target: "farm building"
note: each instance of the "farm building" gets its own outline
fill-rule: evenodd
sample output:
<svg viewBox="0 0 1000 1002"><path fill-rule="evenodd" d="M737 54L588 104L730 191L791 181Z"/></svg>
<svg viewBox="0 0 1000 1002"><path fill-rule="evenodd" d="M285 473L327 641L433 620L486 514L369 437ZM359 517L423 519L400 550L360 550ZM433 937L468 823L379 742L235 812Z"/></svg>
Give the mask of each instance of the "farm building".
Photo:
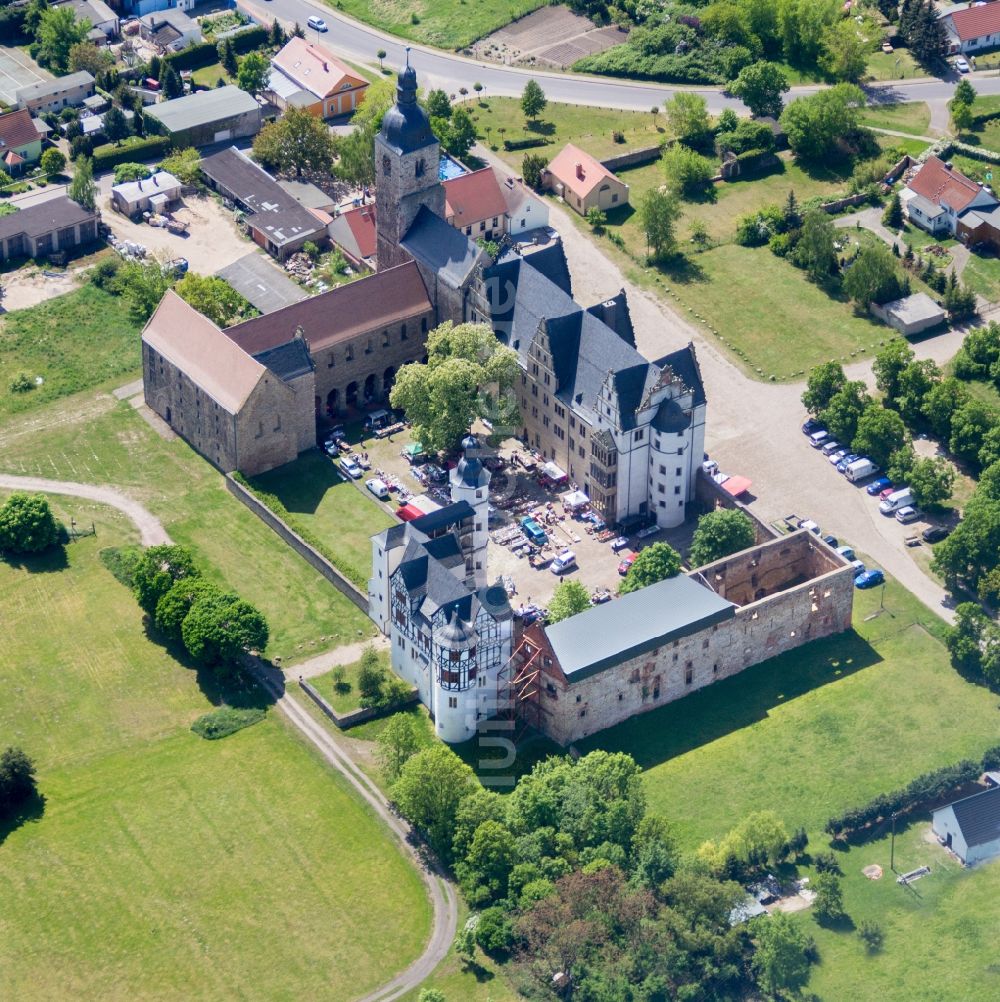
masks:
<svg viewBox="0 0 1000 1002"><path fill-rule="evenodd" d="M147 123L151 120L160 126L164 134L170 137L176 147L201 146L257 135L262 125L262 109L253 96L233 85L195 93L148 107L144 113Z"/></svg>
<svg viewBox="0 0 1000 1002"><path fill-rule="evenodd" d="M63 195L37 204L0 218L0 261L25 257L38 258L45 257L54 252L68 251L96 240L100 214L97 210L87 210Z"/></svg>
<svg viewBox="0 0 1000 1002"><path fill-rule="evenodd" d="M112 208L123 214L132 217L147 211L161 213L169 209L179 201L183 185L177 178L165 171L158 171L149 178L112 186L111 199Z"/></svg>
<svg viewBox="0 0 1000 1002"><path fill-rule="evenodd" d="M932 830L942 844L953 852L967 866L993 858L1000 854L1000 786L991 788L935 810L932 815Z"/></svg>

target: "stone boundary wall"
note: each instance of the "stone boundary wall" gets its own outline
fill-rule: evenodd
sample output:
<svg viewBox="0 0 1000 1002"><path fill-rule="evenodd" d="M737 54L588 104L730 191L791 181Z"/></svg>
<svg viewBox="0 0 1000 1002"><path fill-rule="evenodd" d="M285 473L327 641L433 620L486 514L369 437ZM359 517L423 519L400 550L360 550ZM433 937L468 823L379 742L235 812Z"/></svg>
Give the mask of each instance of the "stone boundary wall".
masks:
<svg viewBox="0 0 1000 1002"><path fill-rule="evenodd" d="M362 708L343 714L338 714L333 708L308 681L300 678L299 685L309 698L314 702L324 715L328 718L340 729L345 730L386 713L394 713L419 701L418 691L414 688L403 701L385 710L377 710L370 708Z"/></svg>
<svg viewBox="0 0 1000 1002"><path fill-rule="evenodd" d="M751 521L755 528L755 543L759 545L780 537L773 527L764 522L749 508L726 491L723 486L717 483L700 468L697 474L695 488L695 499L709 512L719 507L742 511Z"/></svg>
<svg viewBox="0 0 1000 1002"><path fill-rule="evenodd" d="M868 195L864 193L859 193L854 195L848 196L837 200L822 204L821 207L826 213L834 213L839 212L843 208L856 206L869 201Z"/></svg>
<svg viewBox="0 0 1000 1002"><path fill-rule="evenodd" d="M225 475L226 488L332 584L367 615L368 611L368 596L349 580L328 560L308 543L254 495L235 480L229 473Z"/></svg>
<svg viewBox="0 0 1000 1002"><path fill-rule="evenodd" d="M601 162L603 166L612 172L645 164L657 160L661 154L661 147L657 145L637 149L607 158Z"/></svg>

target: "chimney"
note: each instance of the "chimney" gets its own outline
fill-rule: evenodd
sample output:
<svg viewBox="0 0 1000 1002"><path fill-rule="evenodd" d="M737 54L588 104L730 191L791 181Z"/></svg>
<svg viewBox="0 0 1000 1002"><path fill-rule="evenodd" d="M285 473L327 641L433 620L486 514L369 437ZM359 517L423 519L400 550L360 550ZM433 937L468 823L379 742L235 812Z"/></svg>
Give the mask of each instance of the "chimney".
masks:
<svg viewBox="0 0 1000 1002"><path fill-rule="evenodd" d="M329 67L328 63L324 59L323 64L323 68L324 72L329 72Z"/></svg>
<svg viewBox="0 0 1000 1002"><path fill-rule="evenodd" d="M140 193L143 189L142 188L142 179L138 179L138 186Z"/></svg>
<svg viewBox="0 0 1000 1002"><path fill-rule="evenodd" d="M158 187L158 179L157 174L154 173L152 177L153 182L154 186Z"/></svg>
<svg viewBox="0 0 1000 1002"><path fill-rule="evenodd" d="M577 178L583 180L585 175L582 163L578 162L575 165L575 173Z"/></svg>

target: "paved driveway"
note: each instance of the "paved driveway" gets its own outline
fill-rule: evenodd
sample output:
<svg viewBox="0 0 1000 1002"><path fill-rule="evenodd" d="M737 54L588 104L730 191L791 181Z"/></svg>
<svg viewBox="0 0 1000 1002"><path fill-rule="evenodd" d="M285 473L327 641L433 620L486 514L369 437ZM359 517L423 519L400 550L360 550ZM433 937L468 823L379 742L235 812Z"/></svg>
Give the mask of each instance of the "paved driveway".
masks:
<svg viewBox="0 0 1000 1002"><path fill-rule="evenodd" d="M25 53L3 45L0 49L0 100L12 108L15 104L15 94L18 89L52 78L51 74L41 68Z"/></svg>
<svg viewBox="0 0 1000 1002"><path fill-rule="evenodd" d="M262 313L267 314L301 301L308 297L308 293L285 275L280 268L260 252L251 252L218 271L217 276L222 278Z"/></svg>

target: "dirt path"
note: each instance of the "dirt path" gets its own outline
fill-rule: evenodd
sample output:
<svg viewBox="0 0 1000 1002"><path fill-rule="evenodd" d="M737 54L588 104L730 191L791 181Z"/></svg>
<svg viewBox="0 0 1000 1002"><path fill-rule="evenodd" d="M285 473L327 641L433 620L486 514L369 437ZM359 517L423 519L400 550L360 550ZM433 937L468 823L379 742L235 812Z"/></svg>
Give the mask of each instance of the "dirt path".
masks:
<svg viewBox="0 0 1000 1002"><path fill-rule="evenodd" d="M405 970L390 981L365 996L360 1002L392 1002L420 986L445 958L455 937L457 927L458 905L454 888L444 875L421 854L415 842L409 825L392 811L386 798L353 760L340 742L301 705L284 687L277 672L254 660L247 665L264 687L274 696L278 708L333 768L337 769L354 789L388 827L418 870L427 888L433 911L432 937L421 955Z"/></svg>
<svg viewBox="0 0 1000 1002"><path fill-rule="evenodd" d="M381 636L371 640L366 640L339 647L333 650L324 652L300 663L288 666L287 671L289 675L298 678L309 679L325 673L335 667L349 665L358 661L366 647L372 646L380 651L389 649L389 641Z"/></svg>
<svg viewBox="0 0 1000 1002"><path fill-rule="evenodd" d="M88 499L116 508L130 518L139 530L142 544L146 546L169 544L171 540L159 520L140 504L114 488L33 477L0 474L0 487L17 490L51 493Z"/></svg>

